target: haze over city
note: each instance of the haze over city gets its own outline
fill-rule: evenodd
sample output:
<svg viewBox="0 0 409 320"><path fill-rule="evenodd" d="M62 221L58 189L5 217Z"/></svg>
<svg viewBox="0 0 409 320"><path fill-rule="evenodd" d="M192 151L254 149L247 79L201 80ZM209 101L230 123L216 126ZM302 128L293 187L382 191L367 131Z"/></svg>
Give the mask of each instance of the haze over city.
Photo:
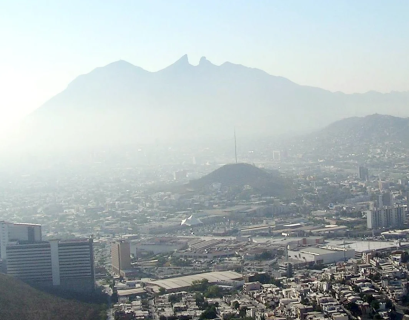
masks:
<svg viewBox="0 0 409 320"><path fill-rule="evenodd" d="M250 1L43 1L18 0L0 3L0 320L409 320L409 77L409 1L324 1L320 0Z"/></svg>

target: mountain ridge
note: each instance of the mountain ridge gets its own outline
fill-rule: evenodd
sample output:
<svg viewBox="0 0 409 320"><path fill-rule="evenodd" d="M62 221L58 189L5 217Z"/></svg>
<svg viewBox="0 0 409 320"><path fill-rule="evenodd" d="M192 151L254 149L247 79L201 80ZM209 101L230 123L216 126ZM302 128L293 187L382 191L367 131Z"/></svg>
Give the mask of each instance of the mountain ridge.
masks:
<svg viewBox="0 0 409 320"><path fill-rule="evenodd" d="M53 147L62 143L66 146L116 144L121 141L154 141L159 140L174 141L187 137L193 139L205 136L214 139L224 138L231 135L231 128L238 127L246 136L265 136L293 132L319 129L336 120L347 117L365 115L376 112L382 113L390 109L392 114L409 116L409 93L369 94L355 94L335 93L319 88L299 85L283 77L273 76L262 70L226 62L218 66L203 57L196 66L190 64L186 54L165 69L151 72L122 60L97 68L86 74L79 76L70 83L65 90L53 97L26 118L23 128L30 145Z"/></svg>

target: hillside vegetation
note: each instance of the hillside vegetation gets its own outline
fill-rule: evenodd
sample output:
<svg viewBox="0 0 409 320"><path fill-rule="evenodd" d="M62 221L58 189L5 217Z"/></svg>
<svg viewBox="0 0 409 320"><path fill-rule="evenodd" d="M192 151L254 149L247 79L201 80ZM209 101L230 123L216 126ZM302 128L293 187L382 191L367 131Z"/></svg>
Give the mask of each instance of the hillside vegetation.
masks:
<svg viewBox="0 0 409 320"><path fill-rule="evenodd" d="M255 192L263 195L276 196L285 196L290 194L293 192L291 182L284 178L277 172L269 172L263 169L258 168L253 165L244 163L243 163L225 165L203 177L197 180L191 181L187 186L187 188L202 192L207 189L211 188L214 183L220 183L222 188L227 188L232 191L248 186Z"/></svg>
<svg viewBox="0 0 409 320"><path fill-rule="evenodd" d="M16 279L0 273L0 320L13 320L17 319L22 320L97 320L104 319L106 312L96 306L75 301L58 298L38 290Z"/></svg>

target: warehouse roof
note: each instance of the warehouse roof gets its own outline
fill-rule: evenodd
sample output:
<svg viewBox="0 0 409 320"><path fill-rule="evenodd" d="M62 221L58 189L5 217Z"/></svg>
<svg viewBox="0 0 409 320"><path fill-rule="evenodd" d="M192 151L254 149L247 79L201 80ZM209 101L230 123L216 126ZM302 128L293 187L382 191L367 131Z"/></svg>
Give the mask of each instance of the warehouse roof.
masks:
<svg viewBox="0 0 409 320"><path fill-rule="evenodd" d="M206 279L212 284L220 282L236 280L242 280L242 275L238 273L231 271L224 271L222 272L214 272L204 273L186 276L166 279L161 280L157 280L150 282L150 284L159 286L167 290L182 288L190 287L193 281L198 280Z"/></svg>
<svg viewBox="0 0 409 320"><path fill-rule="evenodd" d="M328 254L333 252L335 251L321 248L311 247L307 247L309 248L304 248L300 250L300 252L310 254L317 255Z"/></svg>
<svg viewBox="0 0 409 320"><path fill-rule="evenodd" d="M118 290L117 293L118 296L122 296L137 295L145 294L147 292L142 288L132 288L130 289Z"/></svg>

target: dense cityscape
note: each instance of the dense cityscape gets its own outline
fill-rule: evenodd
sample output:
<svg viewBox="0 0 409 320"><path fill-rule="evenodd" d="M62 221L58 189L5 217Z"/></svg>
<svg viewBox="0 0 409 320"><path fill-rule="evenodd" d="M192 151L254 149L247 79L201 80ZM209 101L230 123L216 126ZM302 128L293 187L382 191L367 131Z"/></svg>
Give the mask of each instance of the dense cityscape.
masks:
<svg viewBox="0 0 409 320"><path fill-rule="evenodd" d="M140 0L0 1L0 286L0 320L409 320L409 40L409 1L238 0Z"/></svg>
<svg viewBox="0 0 409 320"><path fill-rule="evenodd" d="M19 175L3 172L1 211L3 219L0 229L2 267L4 272L37 287L57 287L62 290L106 295L109 303L108 316L115 319L190 319L235 318L268 319L272 318L309 319L331 318L337 320L360 317L393 319L406 310L407 298L409 231L407 224L408 182L407 167L402 160L408 156L388 143L381 144L366 156L337 152L338 157L324 158L319 152L302 154L287 142L287 148L240 150L236 164L233 155L216 157L210 148L198 157L196 153L182 153L181 159L173 158L180 150L168 151L169 157L182 164L159 165L154 163L131 166L127 163L100 160L87 163L87 171L75 164L68 164L61 170L49 176L37 168ZM280 190L268 178L277 181Z"/></svg>

